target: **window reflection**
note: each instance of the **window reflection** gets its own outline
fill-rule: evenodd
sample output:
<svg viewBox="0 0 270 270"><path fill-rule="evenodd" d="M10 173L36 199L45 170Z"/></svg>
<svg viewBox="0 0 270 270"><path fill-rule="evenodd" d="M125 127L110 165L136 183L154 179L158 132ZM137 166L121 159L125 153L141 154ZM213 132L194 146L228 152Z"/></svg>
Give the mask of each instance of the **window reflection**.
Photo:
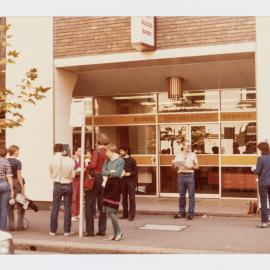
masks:
<svg viewBox="0 0 270 270"><path fill-rule="evenodd" d="M156 148L156 135L155 126L108 126L104 127L96 127L96 133L105 133L108 137L110 139L110 143L116 144L118 147L124 144L129 145L132 154L155 154Z"/></svg>
<svg viewBox="0 0 270 270"><path fill-rule="evenodd" d="M222 147L221 152L223 154L256 154L256 122L235 122L233 123L227 123L221 124L221 133L222 131L221 138L222 138L221 143Z"/></svg>
<svg viewBox="0 0 270 270"><path fill-rule="evenodd" d="M224 90L221 90L221 110L224 111L245 111L256 108L256 90L254 89L228 89Z"/></svg>
<svg viewBox="0 0 270 270"><path fill-rule="evenodd" d="M95 111L95 115L106 115L129 114L137 114L152 113L156 111L155 95L151 94L145 95L124 96L102 97L96 97L94 100Z"/></svg>
<svg viewBox="0 0 270 270"><path fill-rule="evenodd" d="M158 96L158 100L159 112L183 112L206 111L217 111L219 106L219 94L218 90L206 90L204 91L184 91L183 96L183 100L175 101L168 98L167 92L161 93Z"/></svg>

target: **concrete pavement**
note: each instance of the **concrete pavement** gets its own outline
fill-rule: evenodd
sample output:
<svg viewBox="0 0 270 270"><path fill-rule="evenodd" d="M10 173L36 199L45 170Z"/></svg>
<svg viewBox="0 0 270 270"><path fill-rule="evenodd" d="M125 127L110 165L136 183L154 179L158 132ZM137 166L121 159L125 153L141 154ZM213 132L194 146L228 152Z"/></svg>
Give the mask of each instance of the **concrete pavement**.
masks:
<svg viewBox="0 0 270 270"><path fill-rule="evenodd" d="M192 253L270 253L270 229L258 229L255 227L259 220L259 216L253 215L246 215L246 201L242 200L221 200L197 201L197 210L203 210L191 221L184 219L174 219L172 215L167 215L168 212L173 214L177 212L177 199L158 200L155 198L140 198L137 205L138 211L145 214L137 214L135 221L120 220L120 224L124 233L124 239L118 242L114 241L104 241L104 237L99 236L83 238L79 238L78 233L78 222L73 222L72 230L78 234L70 237L63 237L63 213L59 213L59 234L54 237L49 236L49 227L50 211L39 211L37 214L30 210L27 211L27 217L30 222L30 227L27 231L19 232L12 232L16 248L19 249L52 252L75 254L147 254L160 254L165 253L169 254ZM182 231L156 231L142 230L138 228L146 224L183 225L188 227ZM108 220L108 224L107 235L111 235L112 231L110 220ZM219 206L223 203L227 205L221 209ZM146 208L142 210L143 204L147 204ZM231 207L231 214L228 212ZM158 203L153 203L155 199ZM235 204L236 208L232 208Z"/></svg>

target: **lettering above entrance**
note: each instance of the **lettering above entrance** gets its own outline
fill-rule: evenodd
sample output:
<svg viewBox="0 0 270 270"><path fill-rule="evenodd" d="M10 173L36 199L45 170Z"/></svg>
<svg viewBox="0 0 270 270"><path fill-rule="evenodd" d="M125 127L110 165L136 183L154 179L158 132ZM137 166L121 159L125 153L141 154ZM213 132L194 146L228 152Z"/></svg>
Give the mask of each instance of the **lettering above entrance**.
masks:
<svg viewBox="0 0 270 270"><path fill-rule="evenodd" d="M135 17L131 17L131 46L138 51L148 51L155 50L156 48L155 28L156 26L155 17L147 16L133 16Z"/></svg>
<svg viewBox="0 0 270 270"><path fill-rule="evenodd" d="M137 115L131 116L127 115L129 116L97 116L93 118L94 120L94 125L98 125L102 126L103 125L110 126L114 125L141 124L154 124L156 123L155 119L155 115Z"/></svg>
<svg viewBox="0 0 270 270"><path fill-rule="evenodd" d="M177 123L177 122L181 123L200 122L214 122L218 121L218 113L203 113L201 114L170 114L158 115L158 123Z"/></svg>

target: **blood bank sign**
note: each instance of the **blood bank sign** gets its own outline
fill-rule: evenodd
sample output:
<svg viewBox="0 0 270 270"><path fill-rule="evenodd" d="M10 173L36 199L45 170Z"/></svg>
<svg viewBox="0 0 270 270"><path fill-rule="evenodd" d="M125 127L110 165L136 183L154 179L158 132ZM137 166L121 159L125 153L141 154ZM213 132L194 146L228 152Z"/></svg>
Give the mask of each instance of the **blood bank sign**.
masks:
<svg viewBox="0 0 270 270"><path fill-rule="evenodd" d="M144 51L155 50L156 41L155 38L155 17L148 16L144 16L138 17L139 16L135 17L131 17L131 43L132 47L139 51Z"/></svg>

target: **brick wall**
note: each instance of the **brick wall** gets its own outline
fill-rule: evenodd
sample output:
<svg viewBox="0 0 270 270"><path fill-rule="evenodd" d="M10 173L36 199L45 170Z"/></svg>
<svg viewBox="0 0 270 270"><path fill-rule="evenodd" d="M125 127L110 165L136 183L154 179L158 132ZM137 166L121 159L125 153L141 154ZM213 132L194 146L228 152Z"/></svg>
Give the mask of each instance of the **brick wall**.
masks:
<svg viewBox="0 0 270 270"><path fill-rule="evenodd" d="M131 47L130 40L130 17L54 17L54 53L56 58L79 56L136 51ZM184 47L245 42L255 41L255 17L157 17L157 49L177 48Z"/></svg>

